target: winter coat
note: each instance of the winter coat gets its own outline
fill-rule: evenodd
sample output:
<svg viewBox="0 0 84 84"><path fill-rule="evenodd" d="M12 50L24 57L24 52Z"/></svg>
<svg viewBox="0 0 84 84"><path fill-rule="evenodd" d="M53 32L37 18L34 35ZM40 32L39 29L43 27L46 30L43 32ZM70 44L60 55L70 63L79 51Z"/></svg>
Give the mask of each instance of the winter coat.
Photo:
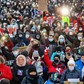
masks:
<svg viewBox="0 0 84 84"><path fill-rule="evenodd" d="M13 67L13 71L12 69L13 75L13 81L12 79L13 84L20 84L22 80L26 75L26 71L28 67L27 65L26 65L22 67L20 67L15 64Z"/></svg>
<svg viewBox="0 0 84 84"><path fill-rule="evenodd" d="M0 77L0 79L5 78L9 80L13 79L12 78L12 73L10 67L7 66L3 64L0 64L0 71L2 74Z"/></svg>
<svg viewBox="0 0 84 84"><path fill-rule="evenodd" d="M61 77L61 79L60 84L64 84L64 81L66 81L71 78L73 79L74 78L79 78L81 80L80 72L78 70L74 69L72 72L68 69L66 69L63 73Z"/></svg>
<svg viewBox="0 0 84 84"><path fill-rule="evenodd" d="M62 63L61 62L57 65L53 62L50 60L48 55L44 54L44 61L48 69L49 74L50 73L54 71L55 71L57 72L57 70L60 76L66 68L66 66Z"/></svg>
<svg viewBox="0 0 84 84"><path fill-rule="evenodd" d="M48 80L43 84L55 84L49 80Z"/></svg>
<svg viewBox="0 0 84 84"><path fill-rule="evenodd" d="M25 76L21 83L22 84L33 84L30 82L34 80L28 76L26 78ZM43 77L38 76L38 80L37 78L38 84L44 84L44 82L42 78Z"/></svg>
<svg viewBox="0 0 84 84"><path fill-rule="evenodd" d="M6 47L1 47L2 53L6 58L7 61L11 60L15 60L15 55L14 57L13 53L8 52L5 48Z"/></svg>
<svg viewBox="0 0 84 84"><path fill-rule="evenodd" d="M76 69L82 72L83 66L84 66L81 60L81 59L77 61L76 62Z"/></svg>

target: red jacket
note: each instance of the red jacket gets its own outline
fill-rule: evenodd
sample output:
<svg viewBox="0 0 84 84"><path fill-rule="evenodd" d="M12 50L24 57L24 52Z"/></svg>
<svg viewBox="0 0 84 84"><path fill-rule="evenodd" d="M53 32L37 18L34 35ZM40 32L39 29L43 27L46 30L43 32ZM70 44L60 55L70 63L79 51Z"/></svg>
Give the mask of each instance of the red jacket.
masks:
<svg viewBox="0 0 84 84"><path fill-rule="evenodd" d="M57 72L61 75L66 68L66 66L62 63L61 62L57 65L49 59L49 58L48 54L44 54L44 61L48 69L48 73Z"/></svg>
<svg viewBox="0 0 84 84"><path fill-rule="evenodd" d="M0 64L0 71L2 74L0 77L0 79L5 78L9 80L13 79L12 78L12 73L10 67L7 66L3 64Z"/></svg>

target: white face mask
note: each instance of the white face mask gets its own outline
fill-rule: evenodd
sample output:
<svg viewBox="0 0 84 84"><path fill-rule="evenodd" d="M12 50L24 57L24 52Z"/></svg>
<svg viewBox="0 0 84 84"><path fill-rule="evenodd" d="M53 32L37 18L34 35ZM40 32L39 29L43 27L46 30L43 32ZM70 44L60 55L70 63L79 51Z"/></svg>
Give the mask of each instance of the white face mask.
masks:
<svg viewBox="0 0 84 84"><path fill-rule="evenodd" d="M68 66L69 70L72 71L74 70L74 66Z"/></svg>
<svg viewBox="0 0 84 84"><path fill-rule="evenodd" d="M20 37L22 37L21 33L19 36Z"/></svg>
<svg viewBox="0 0 84 84"><path fill-rule="evenodd" d="M20 53L18 51L13 51L14 56L16 56Z"/></svg>
<svg viewBox="0 0 84 84"><path fill-rule="evenodd" d="M83 37L79 37L78 35L78 40L81 40L82 38Z"/></svg>
<svg viewBox="0 0 84 84"><path fill-rule="evenodd" d="M29 35L27 33L25 37L28 38L29 38Z"/></svg>

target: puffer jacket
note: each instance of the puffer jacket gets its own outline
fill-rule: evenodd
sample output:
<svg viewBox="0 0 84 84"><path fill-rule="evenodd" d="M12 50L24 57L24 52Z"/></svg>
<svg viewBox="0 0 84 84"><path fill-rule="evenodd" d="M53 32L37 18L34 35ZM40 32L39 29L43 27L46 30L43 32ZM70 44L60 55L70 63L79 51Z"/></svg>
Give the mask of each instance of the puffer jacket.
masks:
<svg viewBox="0 0 84 84"><path fill-rule="evenodd" d="M71 79L75 78L79 78L81 81L81 76L79 71L75 69L72 71L71 71L68 69L66 69L63 73L61 77L61 79L60 84L64 84L64 81L66 81L71 78Z"/></svg>

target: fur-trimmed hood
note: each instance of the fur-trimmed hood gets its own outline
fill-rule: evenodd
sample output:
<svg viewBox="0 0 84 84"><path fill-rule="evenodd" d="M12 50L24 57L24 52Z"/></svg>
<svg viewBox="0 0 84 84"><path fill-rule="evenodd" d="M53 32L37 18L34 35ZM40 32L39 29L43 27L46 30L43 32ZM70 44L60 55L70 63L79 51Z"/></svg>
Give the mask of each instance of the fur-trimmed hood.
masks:
<svg viewBox="0 0 84 84"><path fill-rule="evenodd" d="M26 62L26 57L23 55L18 55L16 59L16 64L20 67L21 67L25 66L27 61ZM24 60L23 66L22 64L21 66L18 62L18 60L21 56Z"/></svg>

